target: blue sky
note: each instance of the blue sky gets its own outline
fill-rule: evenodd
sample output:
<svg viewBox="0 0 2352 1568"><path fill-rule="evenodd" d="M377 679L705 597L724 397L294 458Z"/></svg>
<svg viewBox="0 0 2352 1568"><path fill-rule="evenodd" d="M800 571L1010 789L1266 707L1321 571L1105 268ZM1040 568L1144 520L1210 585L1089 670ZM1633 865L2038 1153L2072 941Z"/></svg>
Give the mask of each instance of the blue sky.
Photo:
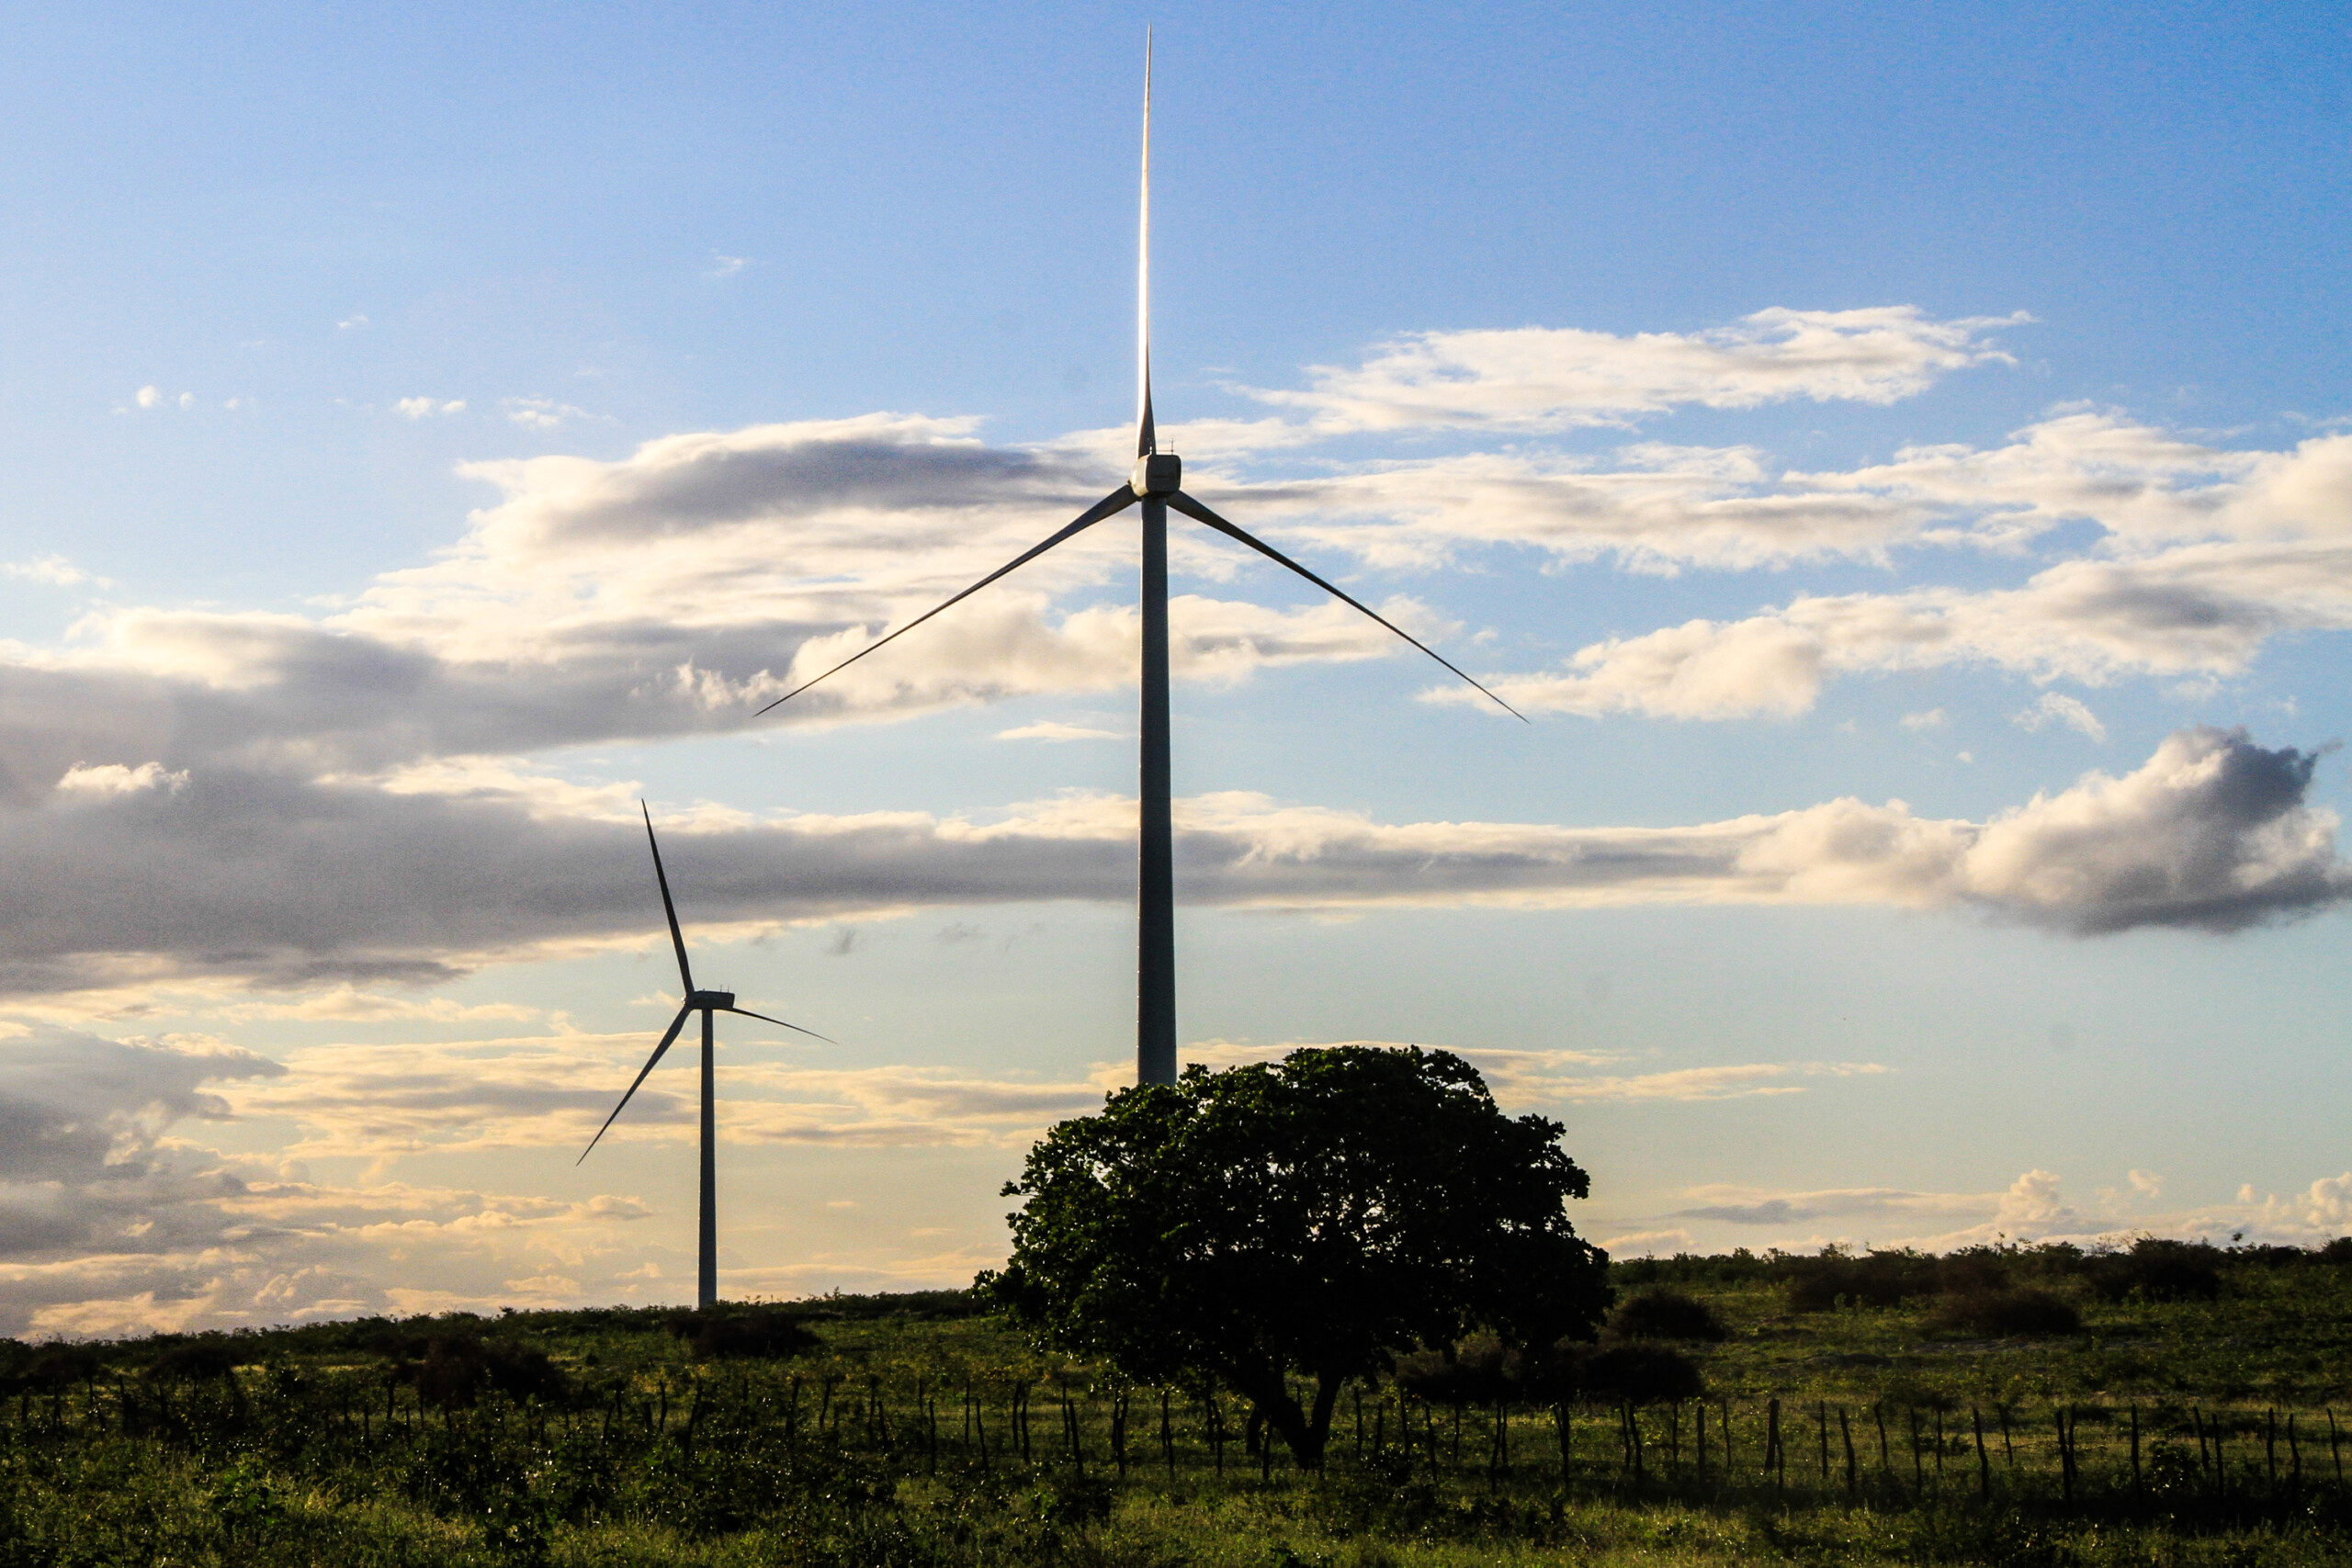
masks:
<svg viewBox="0 0 2352 1568"><path fill-rule="evenodd" d="M0 869L15 908L0 947L0 1105L32 1132L0 1195L0 1328L60 1333L450 1304L678 1298L690 1281L692 1175L681 1067L582 1169L571 1161L662 1021L655 908L627 818L640 790L673 826L682 901L717 975L842 1047L734 1037L723 1217L732 1293L954 1281L1000 1255L997 1185L1046 1120L1083 1109L1130 1061L1131 942L1119 834L1133 786L1130 534L1041 565L783 726L745 717L782 687L1046 534L1115 479L1130 407L1136 108L1142 27L1157 24L1155 385L1195 491L1398 615L1535 716L1510 724L1293 584L1193 540L1181 550L1176 789L1188 799L1181 1030L1193 1060L1238 1062L1295 1043L1412 1040L1470 1052L1509 1105L1560 1117L1596 1181L1584 1228L1623 1250L2165 1231L2307 1239L2352 1228L2340 1043L2346 631L2352 628L2352 405L2343 392L2346 28L2325 8L1928 6L928 8L134 7L15 18L0 59Z"/></svg>

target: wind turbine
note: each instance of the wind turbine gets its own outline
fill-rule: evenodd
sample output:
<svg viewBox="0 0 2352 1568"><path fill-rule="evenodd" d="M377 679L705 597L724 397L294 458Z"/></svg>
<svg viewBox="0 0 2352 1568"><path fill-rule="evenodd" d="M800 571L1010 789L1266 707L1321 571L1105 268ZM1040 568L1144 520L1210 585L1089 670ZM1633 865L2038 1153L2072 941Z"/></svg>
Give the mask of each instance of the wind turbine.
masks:
<svg viewBox="0 0 2352 1568"><path fill-rule="evenodd" d="M649 811L641 800L650 847L684 993L683 1004L637 1077L575 1165L583 1161L677 1038L691 1013L701 1013L700 1186L697 1307L707 1310L718 1302L715 1180L715 1014L721 1011L750 1017L834 1043L829 1038L782 1021L738 1008L734 993L696 988Z"/></svg>
<svg viewBox="0 0 2352 1568"><path fill-rule="evenodd" d="M1128 479L1055 534L945 601L758 710L764 714L1097 524L1139 503L1142 525L1141 596L1139 937L1137 996L1137 1082L1172 1085L1177 1073L1169 699L1167 513L1171 509L1263 555L1383 626L1523 721L1525 716L1459 668L1327 580L1220 515L1182 490L1180 457L1158 449L1150 383L1149 334L1151 44L1148 31L1143 121L1137 297L1137 457Z"/></svg>

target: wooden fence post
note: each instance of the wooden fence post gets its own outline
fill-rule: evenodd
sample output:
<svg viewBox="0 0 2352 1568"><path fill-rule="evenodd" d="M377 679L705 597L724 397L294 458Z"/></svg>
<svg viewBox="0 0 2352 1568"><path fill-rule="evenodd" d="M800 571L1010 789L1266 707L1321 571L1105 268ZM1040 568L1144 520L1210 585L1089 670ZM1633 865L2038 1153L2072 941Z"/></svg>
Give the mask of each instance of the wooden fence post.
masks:
<svg viewBox="0 0 2352 1568"><path fill-rule="evenodd" d="M1980 1500L1989 1503L1991 1492L1989 1461L1979 1408L1972 1404L1972 1423L1980 1472Z"/></svg>
<svg viewBox="0 0 2352 1568"><path fill-rule="evenodd" d="M1858 1471L1856 1456L1846 1410L1841 1404L1838 1410L1840 1434L1845 1452L1847 1490L1850 1498L1858 1491Z"/></svg>

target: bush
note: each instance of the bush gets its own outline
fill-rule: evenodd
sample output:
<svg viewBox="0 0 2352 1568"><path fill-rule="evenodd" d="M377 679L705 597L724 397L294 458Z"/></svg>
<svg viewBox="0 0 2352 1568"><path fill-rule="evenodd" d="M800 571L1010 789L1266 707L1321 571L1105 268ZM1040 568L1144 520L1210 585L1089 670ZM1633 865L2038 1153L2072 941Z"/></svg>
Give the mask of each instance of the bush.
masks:
<svg viewBox="0 0 2352 1568"><path fill-rule="evenodd" d="M1827 1310L1839 1305L1883 1307L1898 1305L1909 1297L1935 1292L1937 1260L1910 1250L1877 1250L1857 1257L1829 1247L1815 1257L1788 1258L1790 1310L1802 1313Z"/></svg>
<svg viewBox="0 0 2352 1568"><path fill-rule="evenodd" d="M413 1341L400 1342L395 1352L402 1358L394 1375L415 1385L421 1399L445 1408L469 1408L484 1390L494 1389L518 1400L534 1396L553 1401L567 1393L566 1380L544 1351L528 1346L500 1340L482 1340L464 1336L436 1336L424 1342L422 1363L406 1359L413 1351Z"/></svg>
<svg viewBox="0 0 2352 1568"><path fill-rule="evenodd" d="M2314 1255L2315 1259L2322 1263L2335 1266L2352 1267L2352 1235L2333 1239L2317 1249Z"/></svg>
<svg viewBox="0 0 2352 1568"><path fill-rule="evenodd" d="M208 1336L169 1345L154 1357L146 1369L146 1375L152 1379L199 1382L228 1378L244 1359L236 1346L224 1337Z"/></svg>
<svg viewBox="0 0 2352 1568"><path fill-rule="evenodd" d="M1635 1342L1598 1348L1577 1347L1572 1360L1577 1396L1585 1403L1642 1404L1676 1402L1699 1396L1704 1390L1698 1366L1681 1353L1663 1346Z"/></svg>
<svg viewBox="0 0 2352 1568"><path fill-rule="evenodd" d="M1526 1381L1523 1359L1491 1337L1475 1337L1447 1351L1419 1351L1397 1359L1395 1378L1400 1387L1420 1398L1437 1404L1478 1405L1489 1404L1515 1394Z"/></svg>
<svg viewBox="0 0 2352 1568"><path fill-rule="evenodd" d="M2082 1325L2079 1313L2071 1303L2047 1292L2029 1289L1965 1292L1946 1298L1928 1320L1930 1328L1984 1337L2042 1337L2080 1333Z"/></svg>
<svg viewBox="0 0 2352 1568"><path fill-rule="evenodd" d="M1604 1337L1613 1341L1644 1340L1723 1341L1729 1333L1713 1309L1699 1300L1669 1290L1653 1289L1638 1292L1619 1305L1604 1325Z"/></svg>
<svg viewBox="0 0 2352 1568"><path fill-rule="evenodd" d="M698 1360L716 1358L786 1359L819 1346L820 1339L788 1314L766 1308L728 1310L716 1308L676 1316L667 1326L673 1337L689 1341L693 1354Z"/></svg>
<svg viewBox="0 0 2352 1568"><path fill-rule="evenodd" d="M50 1392L93 1381L102 1370L102 1361L94 1351L81 1345L54 1342L37 1347L6 1382L6 1392L40 1391Z"/></svg>
<svg viewBox="0 0 2352 1568"><path fill-rule="evenodd" d="M2015 1248L1981 1246L1960 1249L1937 1259L1934 1268L1934 1285L1939 1292L1956 1295L2005 1291L2010 1283L2010 1269Z"/></svg>
<svg viewBox="0 0 2352 1568"><path fill-rule="evenodd" d="M2221 1292L2220 1251L2210 1245L2142 1236L2128 1252L2098 1255L2086 1259L2084 1273L2093 1291L2105 1300L2117 1303L2135 1294L2147 1301L2215 1300Z"/></svg>

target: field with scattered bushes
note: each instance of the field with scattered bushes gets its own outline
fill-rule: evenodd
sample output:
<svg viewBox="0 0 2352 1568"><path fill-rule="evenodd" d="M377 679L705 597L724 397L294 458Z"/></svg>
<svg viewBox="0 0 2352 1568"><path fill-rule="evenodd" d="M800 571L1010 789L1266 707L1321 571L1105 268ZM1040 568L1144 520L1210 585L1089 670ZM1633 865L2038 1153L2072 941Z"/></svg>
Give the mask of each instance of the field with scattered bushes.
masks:
<svg viewBox="0 0 2352 1568"><path fill-rule="evenodd" d="M1728 1255L1613 1264L1618 1303L1600 1344L1524 1355L1480 1337L1402 1357L1392 1377L1349 1391L1323 1471L1302 1474L1227 1392L1138 1386L1026 1345L962 1292L823 1299L691 1313L650 1309L358 1321L243 1334L0 1347L0 1565L373 1563L1176 1564L1351 1568L1527 1562L2323 1563L2352 1560L2352 1495L2343 1477L2352 1402L2352 1243L2312 1252L2145 1242L2120 1251L2004 1247L1952 1255Z"/></svg>

